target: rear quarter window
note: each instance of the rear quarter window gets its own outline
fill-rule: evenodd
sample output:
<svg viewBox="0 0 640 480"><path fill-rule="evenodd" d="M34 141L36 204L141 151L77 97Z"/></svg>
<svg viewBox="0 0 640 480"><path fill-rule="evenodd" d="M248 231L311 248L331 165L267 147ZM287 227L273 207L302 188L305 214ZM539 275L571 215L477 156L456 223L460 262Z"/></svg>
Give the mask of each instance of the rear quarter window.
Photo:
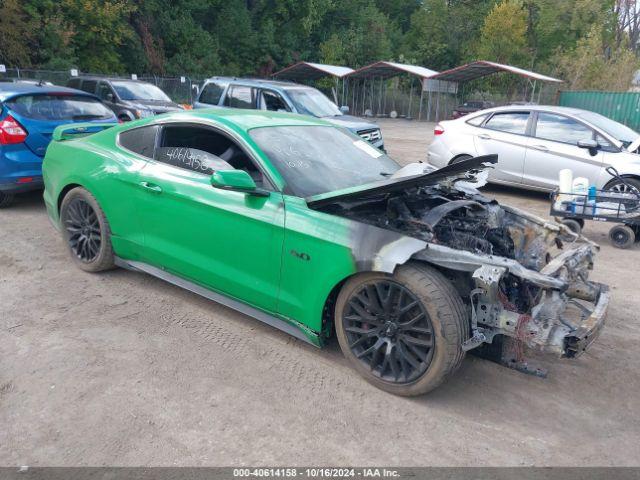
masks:
<svg viewBox="0 0 640 480"><path fill-rule="evenodd" d="M153 158L157 135L158 130L158 126L152 125L123 131L119 134L118 141L120 146L130 151L149 158Z"/></svg>
<svg viewBox="0 0 640 480"><path fill-rule="evenodd" d="M467 123L474 126L480 126L488 116L488 114L483 114L485 115L480 115L472 118L466 121L466 123Z"/></svg>

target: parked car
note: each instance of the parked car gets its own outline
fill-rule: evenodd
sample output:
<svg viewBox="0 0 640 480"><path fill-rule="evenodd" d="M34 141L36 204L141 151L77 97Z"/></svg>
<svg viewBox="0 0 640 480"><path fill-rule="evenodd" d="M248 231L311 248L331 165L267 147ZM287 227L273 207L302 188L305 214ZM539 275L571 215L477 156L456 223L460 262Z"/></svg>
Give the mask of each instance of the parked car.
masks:
<svg viewBox="0 0 640 480"><path fill-rule="evenodd" d="M257 79L243 79L224 77L216 77L206 81L194 104L194 108L205 108L213 106L288 112L302 114L324 119L348 129L373 145L378 148L384 150L384 144L380 128L376 125L345 114L349 112L346 106L339 108L321 92L314 88L289 82L263 80Z"/></svg>
<svg viewBox="0 0 640 480"><path fill-rule="evenodd" d="M640 191L640 156L637 151L640 144L640 135L628 127L594 112L565 107L528 105L501 107L481 111L466 117L437 124L434 131L434 140L428 148L428 160L434 167L442 167L454 162L479 155L498 154L498 164L489 174L489 182L543 191L551 191L558 187L559 170L572 169L574 177L585 177L599 189L626 191L629 187L606 172L606 167L613 166L625 179L627 184Z"/></svg>
<svg viewBox="0 0 640 480"><path fill-rule="evenodd" d="M45 201L50 219L61 232L73 262L82 270L96 272L119 266L148 273L248 314L313 345L322 346L335 330L342 351L356 370L375 386L399 395L417 395L435 388L458 368L466 352L490 341L497 352L503 335L515 338L533 348L565 357L579 356L594 340L602 327L608 303L607 287L587 279L598 246L562 227L486 198L468 185L469 176L495 161L495 156L475 158L427 174L419 162L402 168L396 162L351 132L323 120L286 113L220 109L176 113L122 125L78 139L64 141L67 126L58 129L44 161Z"/></svg>
<svg viewBox="0 0 640 480"><path fill-rule="evenodd" d="M10 206L14 194L43 188L41 168L42 161L53 131L58 126L80 121L117 122L114 114L95 97L84 92L63 87L57 87L19 82L15 83L0 83L0 207Z"/></svg>
<svg viewBox="0 0 640 480"><path fill-rule="evenodd" d="M454 109L452 113L452 118L454 119L459 118L474 112L494 107L493 102L478 100L474 100L465 102Z"/></svg>
<svg viewBox="0 0 640 480"><path fill-rule="evenodd" d="M119 121L123 122L183 109L180 105L174 102L158 87L150 83L136 80L95 77L74 77L69 80L67 86L71 88L76 88L97 95L116 115Z"/></svg>
<svg viewBox="0 0 640 480"><path fill-rule="evenodd" d="M51 82L42 80L34 79L30 79L10 77L0 78L0 83L24 83L36 85L45 85L50 86L55 85Z"/></svg>

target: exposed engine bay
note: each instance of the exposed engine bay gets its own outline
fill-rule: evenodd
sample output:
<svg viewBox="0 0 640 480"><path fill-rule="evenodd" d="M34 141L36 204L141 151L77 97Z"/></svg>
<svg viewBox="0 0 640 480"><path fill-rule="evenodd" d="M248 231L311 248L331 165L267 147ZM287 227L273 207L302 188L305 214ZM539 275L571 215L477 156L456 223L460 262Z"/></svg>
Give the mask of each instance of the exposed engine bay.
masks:
<svg viewBox="0 0 640 480"><path fill-rule="evenodd" d="M503 206L468 185L483 168L476 165L471 170L454 173L435 182L418 182L406 189L388 189L368 195L353 196L322 207L324 211L425 241L428 246L412 255L411 259L425 261L439 268L453 283L468 307L470 322L469 337L462 349L469 350L493 342L495 337L513 339L511 352L502 352L500 361L524 364L522 345L566 357L578 357L593 341L602 327L609 297L607 286L587 280L593 265L593 258L599 247L585 238L574 234L564 227L511 207Z"/></svg>

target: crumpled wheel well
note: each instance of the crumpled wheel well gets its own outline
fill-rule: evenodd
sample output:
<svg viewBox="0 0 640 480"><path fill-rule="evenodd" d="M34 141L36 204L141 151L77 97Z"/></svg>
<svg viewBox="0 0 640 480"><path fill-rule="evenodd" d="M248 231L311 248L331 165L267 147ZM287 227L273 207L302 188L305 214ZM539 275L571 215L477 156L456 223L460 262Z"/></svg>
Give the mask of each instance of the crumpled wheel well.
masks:
<svg viewBox="0 0 640 480"><path fill-rule="evenodd" d="M82 187L82 185L78 184L69 184L64 187L60 193L57 200L57 204L58 214L60 211L61 205L64 198L68 193L68 192L77 187Z"/></svg>

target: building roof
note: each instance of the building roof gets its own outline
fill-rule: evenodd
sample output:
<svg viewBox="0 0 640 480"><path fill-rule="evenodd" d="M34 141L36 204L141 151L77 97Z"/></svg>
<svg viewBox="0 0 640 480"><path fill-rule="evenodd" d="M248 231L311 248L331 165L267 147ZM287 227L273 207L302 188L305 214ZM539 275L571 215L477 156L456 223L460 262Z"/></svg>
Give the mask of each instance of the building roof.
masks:
<svg viewBox="0 0 640 480"><path fill-rule="evenodd" d="M327 76L332 76L340 79L354 71L348 67L306 62L302 61L287 67L273 74L273 77L279 77L294 80L315 80Z"/></svg>
<svg viewBox="0 0 640 480"><path fill-rule="evenodd" d="M432 80L439 80L462 83L496 73L502 72L506 72L514 74L534 80L539 80L545 82L558 83L562 83L563 80L551 77L510 65L506 65L487 61L477 61L441 72L431 77Z"/></svg>
<svg viewBox="0 0 640 480"><path fill-rule="evenodd" d="M382 78L387 79L402 74L406 73L423 78L429 78L438 73L439 72L427 68L415 65L404 64L386 61L380 61L358 69L347 75L348 78Z"/></svg>

